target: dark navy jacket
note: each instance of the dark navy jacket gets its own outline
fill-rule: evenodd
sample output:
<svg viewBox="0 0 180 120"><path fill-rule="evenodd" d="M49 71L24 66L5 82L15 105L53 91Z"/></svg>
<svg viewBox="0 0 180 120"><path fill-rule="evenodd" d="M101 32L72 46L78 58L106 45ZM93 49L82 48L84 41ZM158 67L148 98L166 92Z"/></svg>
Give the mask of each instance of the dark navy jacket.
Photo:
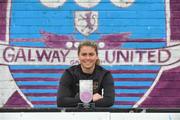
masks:
<svg viewBox="0 0 180 120"><path fill-rule="evenodd" d="M96 107L108 107L113 105L114 103L114 82L111 73L100 66L96 65L95 68L94 72L92 74L88 74L84 73L83 72L80 66L81 65L75 65L66 70L65 71L61 78L58 91L57 99L57 103L58 107L76 107L78 103L81 103L79 96L79 80L83 80L92 79L93 81L93 93L98 93L102 95L102 89L104 89L103 99L97 100L99 101L94 102Z"/></svg>

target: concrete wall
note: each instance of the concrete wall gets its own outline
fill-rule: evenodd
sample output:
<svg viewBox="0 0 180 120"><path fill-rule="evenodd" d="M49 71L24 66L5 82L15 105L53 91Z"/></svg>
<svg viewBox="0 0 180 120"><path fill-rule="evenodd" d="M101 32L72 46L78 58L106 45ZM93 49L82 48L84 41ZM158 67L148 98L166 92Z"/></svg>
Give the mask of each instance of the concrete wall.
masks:
<svg viewBox="0 0 180 120"><path fill-rule="evenodd" d="M74 112L68 113L61 113L53 112L55 113L41 112L35 112L37 113L32 112L28 113L23 113L23 112L21 113L0 113L0 118L4 120L14 120L15 117L16 119L17 120L35 120L39 119L48 120L48 118L50 118L54 120L64 119L69 120L85 120L83 119L92 120L90 119L97 120L117 120L121 119L126 120L133 120L131 119L140 120L145 120L143 119L150 120L179 120L180 118L180 114L178 113L109 113L105 112L95 113L77 113L79 112L73 113Z"/></svg>

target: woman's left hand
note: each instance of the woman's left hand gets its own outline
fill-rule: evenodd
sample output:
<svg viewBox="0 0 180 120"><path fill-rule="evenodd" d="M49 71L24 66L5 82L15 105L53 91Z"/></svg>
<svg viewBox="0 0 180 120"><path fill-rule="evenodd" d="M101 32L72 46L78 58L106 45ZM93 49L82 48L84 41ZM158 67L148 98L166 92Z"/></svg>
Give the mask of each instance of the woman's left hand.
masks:
<svg viewBox="0 0 180 120"><path fill-rule="evenodd" d="M93 95L93 102L98 101L98 100L103 98L103 96L99 95L101 94L96 93L94 94Z"/></svg>

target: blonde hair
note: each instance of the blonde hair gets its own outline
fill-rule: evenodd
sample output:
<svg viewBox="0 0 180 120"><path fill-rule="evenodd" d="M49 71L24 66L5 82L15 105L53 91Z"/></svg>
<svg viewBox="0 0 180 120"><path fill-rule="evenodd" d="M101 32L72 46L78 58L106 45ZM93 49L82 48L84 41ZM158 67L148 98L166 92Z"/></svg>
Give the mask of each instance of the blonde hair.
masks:
<svg viewBox="0 0 180 120"><path fill-rule="evenodd" d="M98 55L98 47L96 43L97 42L87 40L85 41L83 41L79 44L78 49L78 56L80 53L80 51L83 46L88 46L94 48L97 55ZM96 61L96 65L100 65L100 61L98 58Z"/></svg>

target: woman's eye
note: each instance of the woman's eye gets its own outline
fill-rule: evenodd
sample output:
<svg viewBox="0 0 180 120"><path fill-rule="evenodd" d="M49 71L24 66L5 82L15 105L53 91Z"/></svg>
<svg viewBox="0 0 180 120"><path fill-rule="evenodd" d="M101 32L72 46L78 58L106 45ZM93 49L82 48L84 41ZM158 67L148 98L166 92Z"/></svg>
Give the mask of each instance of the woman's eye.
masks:
<svg viewBox="0 0 180 120"><path fill-rule="evenodd" d="M88 54L91 56L92 56L95 54L93 53Z"/></svg>
<svg viewBox="0 0 180 120"><path fill-rule="evenodd" d="M83 53L80 55L85 56L86 56L86 53Z"/></svg>

